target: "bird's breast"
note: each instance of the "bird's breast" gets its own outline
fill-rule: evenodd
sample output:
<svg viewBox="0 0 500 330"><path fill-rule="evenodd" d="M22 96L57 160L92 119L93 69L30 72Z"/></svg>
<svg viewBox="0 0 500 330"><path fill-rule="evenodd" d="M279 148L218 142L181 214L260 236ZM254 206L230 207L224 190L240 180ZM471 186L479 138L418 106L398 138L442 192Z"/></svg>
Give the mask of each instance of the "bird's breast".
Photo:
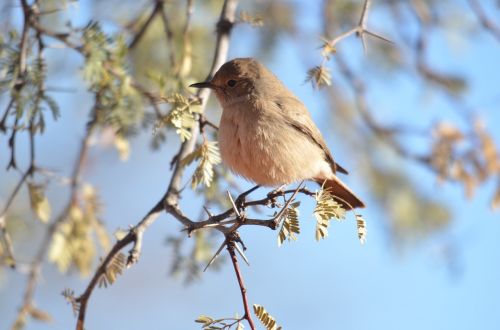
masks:
<svg viewBox="0 0 500 330"><path fill-rule="evenodd" d="M290 183L298 180L314 178L321 172L330 171L329 165L325 161L321 150L298 132L270 112L254 111L243 106L228 108L224 108L218 132L221 156L225 164L234 172L260 185L273 186Z"/></svg>

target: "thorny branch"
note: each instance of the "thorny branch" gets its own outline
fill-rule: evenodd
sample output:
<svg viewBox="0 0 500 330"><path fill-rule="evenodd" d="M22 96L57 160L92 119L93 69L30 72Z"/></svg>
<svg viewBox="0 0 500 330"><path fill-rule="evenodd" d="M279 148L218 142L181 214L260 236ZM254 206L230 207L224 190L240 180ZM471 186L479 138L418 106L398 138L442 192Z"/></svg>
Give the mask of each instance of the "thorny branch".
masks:
<svg viewBox="0 0 500 330"><path fill-rule="evenodd" d="M470 5L470 6L480 22L483 26L485 28L499 41L500 41L500 25L497 25L494 21L489 18L488 17L478 1L476 0L470 0L468 1Z"/></svg>
<svg viewBox="0 0 500 330"><path fill-rule="evenodd" d="M162 20L166 38L166 43L168 48L169 54L170 65L174 68L176 62L173 41L173 33L170 26L169 19L165 10L165 0L155 0L155 6L146 20L135 35L129 45L129 49L134 49L142 38L154 20L159 14ZM134 22L128 25L134 25ZM136 21L141 18L139 17Z"/></svg>
<svg viewBox="0 0 500 330"><path fill-rule="evenodd" d="M371 4L371 0L365 0L360 18L358 25L351 29L341 34L333 39L328 43L331 48L335 49L336 44L342 40L354 34L361 38L362 43L365 53L367 49L365 37L368 35L383 40L387 42L392 43L391 41L380 35L371 31L367 27L367 19Z"/></svg>
<svg viewBox="0 0 500 330"><path fill-rule="evenodd" d="M476 184L484 182L486 178L498 176L496 156L497 152L492 144L488 142L490 137L474 115L474 109L466 104L460 93L461 89L466 88L465 83L461 77L436 70L428 62L426 58L429 46L429 37L433 29L438 27L440 20L436 13L431 12L429 5L422 1L413 0L404 4L415 17L418 27L413 38L400 29L396 29L402 40L411 49L415 63L406 63L409 67L413 67L422 79L438 87L449 101L452 107L470 128L468 133L445 125L436 125L432 128L419 129L411 126L387 125L380 122L374 116L367 97L367 88L365 82L348 63L340 52L335 53L334 60L347 83L353 90L357 110L363 122L370 131L399 155L406 159L414 161L437 173L440 178L459 182L463 184L467 194L471 197L471 191ZM429 152L418 154L409 150L398 138L404 134L427 138L432 137L434 141ZM357 27L325 44L325 52L323 64L330 58L328 55L335 52L334 44L352 34L357 29L364 31L366 24L366 19L370 6L369 1L365 1L363 11ZM500 34L500 28L489 20L478 1L469 0L470 6L475 13L482 25L498 38ZM450 136L453 131L460 141L467 139L470 143L470 147L463 151L456 147ZM396 3L390 6L399 23L404 23ZM325 11L325 33L331 30L329 25L332 21ZM498 187L492 199L493 207L497 206L500 194Z"/></svg>
<svg viewBox="0 0 500 330"><path fill-rule="evenodd" d="M242 298L245 313L242 318L247 320L252 330L255 330L255 325L252 318L251 319L251 314L248 302L247 293L245 285L242 277L237 258L235 251L236 246L237 242L236 241L238 238L231 237L238 233L234 232L227 236L226 240L227 242L227 249L230 255L231 259L237 278Z"/></svg>
<svg viewBox="0 0 500 330"><path fill-rule="evenodd" d="M129 266L138 261L142 241L142 237L146 229L153 223L163 210L172 215L186 226L194 223L183 215L177 207L179 197L179 193L182 183L183 169L180 162L187 154L193 151L198 137L198 129L193 129L191 138L185 142L181 144L175 164L170 182L166 192L160 200L146 215L136 226L134 226L124 238L118 241L108 254L100 266L96 271L84 292L77 300L80 304L76 329L83 330L84 326L87 305L92 292L101 276L105 273L109 263L119 252L126 245L133 243L133 246L129 253L127 263ZM237 0L225 0L217 26L217 38L215 48L215 52L209 76L210 78L216 71L226 60L229 47L229 37L235 18L235 13L237 4ZM202 100L201 109L203 110L206 106L210 92L207 88L199 91L197 96ZM223 29L219 27L226 27Z"/></svg>

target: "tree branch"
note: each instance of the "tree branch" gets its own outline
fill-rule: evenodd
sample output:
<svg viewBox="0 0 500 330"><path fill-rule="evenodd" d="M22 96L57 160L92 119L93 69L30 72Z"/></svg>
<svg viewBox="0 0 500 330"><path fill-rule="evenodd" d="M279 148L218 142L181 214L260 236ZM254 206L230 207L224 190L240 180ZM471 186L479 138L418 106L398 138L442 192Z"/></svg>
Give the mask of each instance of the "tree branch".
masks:
<svg viewBox="0 0 500 330"><path fill-rule="evenodd" d="M486 30L487 29L499 42L500 40L500 26L496 25L491 19L489 19L481 6L477 0L470 0L468 1L470 5L470 6L480 22Z"/></svg>
<svg viewBox="0 0 500 330"><path fill-rule="evenodd" d="M247 320L252 330L255 330L255 325L252 319L247 297L247 292L239 266L236 254L235 253L235 244L236 244L234 235L238 234L235 232L229 235L226 239L226 243L227 249L230 255L231 259L236 275L241 293L245 313L243 318Z"/></svg>
<svg viewBox="0 0 500 330"><path fill-rule="evenodd" d="M183 168L180 162L185 156L193 151L198 137L199 132L199 128L193 128L191 138L187 141L182 143L179 150L178 155L167 191L164 195L139 223L130 230L126 237L116 243L94 274L85 291L77 300L80 304L80 308L76 328L78 330L83 330L85 321L86 312L86 308L92 292L100 277L105 273L110 261L117 255L122 248L131 243L135 243L129 254L127 263L129 266L136 262L139 257L143 233L156 219L163 210L177 218L187 222L188 219L182 216L180 212L177 212L177 206L179 198L179 193L182 183ZM217 37L214 57L209 75L210 78L216 71L226 60L229 47L229 36L234 22L237 3L237 0L225 0L217 26ZM202 100L201 109L201 113L205 108L211 91L207 89L203 89L198 92L197 96ZM218 28L224 25L224 29Z"/></svg>
<svg viewBox="0 0 500 330"><path fill-rule="evenodd" d="M391 43L393 42L384 37L367 29L367 19L371 3L371 0L365 0L359 22L357 26L341 34L333 39L328 43L331 48L335 50L335 45L344 39L354 34L361 38L362 44L365 51L367 50L365 36L369 35L387 42Z"/></svg>
<svg viewBox="0 0 500 330"><path fill-rule="evenodd" d="M133 49L139 42L142 38L145 33L157 14L158 14L161 9L163 5L163 1L161 0L157 0L155 6L143 25L141 27L137 33L135 35L133 39L130 43L128 47L129 49Z"/></svg>

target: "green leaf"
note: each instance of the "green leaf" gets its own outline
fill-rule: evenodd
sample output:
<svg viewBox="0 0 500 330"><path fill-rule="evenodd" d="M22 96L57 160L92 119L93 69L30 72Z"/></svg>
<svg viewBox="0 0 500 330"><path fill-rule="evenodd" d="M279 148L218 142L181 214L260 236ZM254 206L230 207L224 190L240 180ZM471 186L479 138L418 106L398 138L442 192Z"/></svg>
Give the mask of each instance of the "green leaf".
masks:
<svg viewBox="0 0 500 330"><path fill-rule="evenodd" d="M191 130L196 122L195 114L199 112L199 107L196 105L200 104L198 99L189 99L179 93L175 93L164 99L166 102L171 104L171 109L169 113L155 124L155 131L166 124L174 127L176 132L180 137L182 142L188 140L191 136Z"/></svg>
<svg viewBox="0 0 500 330"><path fill-rule="evenodd" d="M213 320L211 317L203 315L200 315L195 321L195 322L204 324L205 326L209 325L214 322L214 318Z"/></svg>

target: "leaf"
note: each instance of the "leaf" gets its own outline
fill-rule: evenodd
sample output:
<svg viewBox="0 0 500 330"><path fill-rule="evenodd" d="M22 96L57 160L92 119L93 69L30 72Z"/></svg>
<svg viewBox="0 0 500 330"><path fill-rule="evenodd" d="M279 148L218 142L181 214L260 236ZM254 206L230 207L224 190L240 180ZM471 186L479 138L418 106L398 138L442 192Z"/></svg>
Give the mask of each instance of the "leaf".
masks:
<svg viewBox="0 0 500 330"><path fill-rule="evenodd" d="M104 274L101 275L98 281L98 286L107 288L107 287L115 282L118 276L122 274L126 266L127 257L123 253L119 252L121 253L116 254L109 263Z"/></svg>
<svg viewBox="0 0 500 330"><path fill-rule="evenodd" d="M357 214L355 215L356 219L356 223L358 232L358 237L362 246L366 241L366 237L367 233L366 224L365 220L363 219L361 215Z"/></svg>
<svg viewBox="0 0 500 330"><path fill-rule="evenodd" d="M188 166L193 162L196 160L200 159L202 155L202 149L200 148L198 148L196 149L186 156L181 160L180 165L183 167Z"/></svg>
<svg viewBox="0 0 500 330"><path fill-rule="evenodd" d="M122 136L120 135L116 135L114 139L114 145L118 152L120 160L124 162L128 160L130 155L130 145L128 140Z"/></svg>
<svg viewBox="0 0 500 330"><path fill-rule="evenodd" d="M42 98L48 106L52 113L53 119L56 120L60 117L60 110L58 105L56 101L51 97L44 93L42 94Z"/></svg>
<svg viewBox="0 0 500 330"><path fill-rule="evenodd" d="M181 137L181 141L187 141L191 136L191 131L196 121L194 114L199 112L199 108L197 106L201 102L197 99L189 99L179 93L175 93L164 99L168 103L172 105L170 112L158 122L155 125L155 131L158 131L159 128L166 124L172 126L176 129L176 133Z"/></svg>
<svg viewBox="0 0 500 330"><path fill-rule="evenodd" d="M245 11L241 11L239 15L240 22L241 21L249 24L253 27L261 27L264 25L264 21L262 17L256 16L254 16Z"/></svg>
<svg viewBox="0 0 500 330"><path fill-rule="evenodd" d="M46 322L50 322L53 320L50 314L46 312L41 310L34 307L30 307L29 309L29 313L31 317L39 321Z"/></svg>
<svg viewBox="0 0 500 330"><path fill-rule="evenodd" d="M120 240L124 238L129 232L129 230L127 230L119 228L114 233L114 237L118 240Z"/></svg>
<svg viewBox="0 0 500 330"><path fill-rule="evenodd" d="M73 312L75 316L78 314L80 307L80 303L78 302L77 301L74 295L74 291L70 289L66 288L67 289L64 289L62 293L61 293L67 302L71 304Z"/></svg>
<svg viewBox="0 0 500 330"><path fill-rule="evenodd" d="M268 330L277 330L281 329L281 327L276 325L276 320L267 312L263 306L256 304L253 305L254 313L261 322L265 327Z"/></svg>
<svg viewBox="0 0 500 330"><path fill-rule="evenodd" d="M321 54L324 58L328 60L335 52L336 54L336 49L334 45L326 38L321 37L323 38L320 39L324 42L323 43L321 47Z"/></svg>
<svg viewBox="0 0 500 330"><path fill-rule="evenodd" d="M195 322L204 324L204 326L206 326L211 324L215 321L211 317L203 315L200 315L195 321Z"/></svg>
<svg viewBox="0 0 500 330"><path fill-rule="evenodd" d="M208 187L210 186L214 177L214 166L220 163L221 160L217 144L217 142L208 141L204 141L202 145L196 150L181 161L184 166L196 160L200 160L196 168L192 177L192 190L202 183Z"/></svg>
<svg viewBox="0 0 500 330"><path fill-rule="evenodd" d="M331 74L329 70L329 69L322 65L320 66L314 66L316 67L310 69L307 73L306 82L311 82L313 87L316 88L320 88L326 86L330 86L331 84Z"/></svg>
<svg viewBox="0 0 500 330"><path fill-rule="evenodd" d="M328 228L330 219L334 218L338 220L343 220L345 217L345 209L335 200L333 195L326 189L322 188L316 195L316 205L313 213L317 221L316 226L316 240L325 239L328 235Z"/></svg>
<svg viewBox="0 0 500 330"><path fill-rule="evenodd" d="M44 187L41 185L36 185L32 183L28 183L28 187L31 207L34 212L39 220L44 223L47 223L50 218L51 212L51 207L47 197L45 196L44 191Z"/></svg>
<svg viewBox="0 0 500 330"><path fill-rule="evenodd" d="M283 221L278 236L278 246L281 246L285 240L297 240L296 234L300 234L300 227L298 218L299 214L298 208L301 202L295 202L290 204L290 205L284 212L282 217Z"/></svg>
<svg viewBox="0 0 500 330"><path fill-rule="evenodd" d="M60 223L52 238L48 252L48 259L58 267L59 271L65 273L73 266L83 276L89 275L92 270L95 257L97 253L97 243L99 243L104 251L109 248L109 239L98 217L100 212L100 203L96 193L92 186L85 184L77 195L79 199L75 200L67 212L66 218Z"/></svg>

